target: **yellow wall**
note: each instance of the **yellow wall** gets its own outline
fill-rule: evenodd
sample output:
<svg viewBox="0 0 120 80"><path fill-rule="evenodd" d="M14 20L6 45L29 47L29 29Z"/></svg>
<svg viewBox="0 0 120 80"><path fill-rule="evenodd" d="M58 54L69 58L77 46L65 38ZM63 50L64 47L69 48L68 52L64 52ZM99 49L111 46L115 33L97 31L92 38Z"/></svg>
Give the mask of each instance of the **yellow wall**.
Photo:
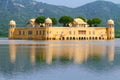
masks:
<svg viewBox="0 0 120 80"><path fill-rule="evenodd" d="M103 27L86 27L88 28L82 27L43 27L39 28L10 28L9 31L9 39L26 39L41 40L101 40L114 39L114 27L109 28Z"/></svg>

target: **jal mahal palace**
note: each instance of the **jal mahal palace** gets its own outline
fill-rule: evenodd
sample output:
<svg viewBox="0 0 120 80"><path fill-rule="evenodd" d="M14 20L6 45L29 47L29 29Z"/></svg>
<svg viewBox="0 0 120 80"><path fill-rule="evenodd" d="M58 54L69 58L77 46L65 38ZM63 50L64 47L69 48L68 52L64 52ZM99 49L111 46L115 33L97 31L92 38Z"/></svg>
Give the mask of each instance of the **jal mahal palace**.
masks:
<svg viewBox="0 0 120 80"><path fill-rule="evenodd" d="M69 24L69 27L52 26L52 22L53 23L51 19L50 18L46 18L45 22L44 24L37 24L35 23L35 19L31 19L28 21L28 25L25 27L16 27L16 22L13 20L12 19L9 23L10 28L9 29L9 39L12 39L15 40L13 39L17 40L15 39L22 40L113 40L115 38L114 29L114 21L111 19L106 22L107 26L105 27L93 27L89 26L86 22L79 18L75 18L73 22ZM42 27L40 26L42 25Z"/></svg>

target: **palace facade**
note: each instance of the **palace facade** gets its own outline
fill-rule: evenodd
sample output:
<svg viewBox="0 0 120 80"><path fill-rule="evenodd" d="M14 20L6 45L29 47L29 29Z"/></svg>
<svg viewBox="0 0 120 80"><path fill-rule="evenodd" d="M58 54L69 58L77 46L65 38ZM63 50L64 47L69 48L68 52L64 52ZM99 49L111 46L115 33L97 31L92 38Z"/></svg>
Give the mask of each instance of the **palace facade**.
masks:
<svg viewBox="0 0 120 80"><path fill-rule="evenodd" d="M105 27L91 27L85 22L81 19L79 18L74 19L74 21L68 25L70 26L68 27L58 27L52 26L52 20L49 18L46 19L44 24L35 24L35 19L30 19L29 21L29 25L28 23L27 27L20 28L16 27L16 22L13 20L10 21L9 26L10 26L9 31L9 39L13 39L28 40L110 40L114 39L114 21L111 19L107 21L107 26Z"/></svg>

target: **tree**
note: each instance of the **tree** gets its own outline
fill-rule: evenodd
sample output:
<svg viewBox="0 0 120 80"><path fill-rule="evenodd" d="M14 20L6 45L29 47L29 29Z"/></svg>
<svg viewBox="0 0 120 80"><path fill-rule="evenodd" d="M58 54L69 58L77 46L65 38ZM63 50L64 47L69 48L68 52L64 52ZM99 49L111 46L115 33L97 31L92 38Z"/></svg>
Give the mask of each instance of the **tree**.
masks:
<svg viewBox="0 0 120 80"><path fill-rule="evenodd" d="M93 25L93 20L92 19L88 19L87 22L91 28Z"/></svg>
<svg viewBox="0 0 120 80"><path fill-rule="evenodd" d="M91 28L92 26L96 27L99 25L97 24L99 24L103 21L99 18L94 18L92 19L88 19L87 22Z"/></svg>
<svg viewBox="0 0 120 80"><path fill-rule="evenodd" d="M99 18L94 18L92 19L94 26L95 27L99 26L97 25L99 24L103 21Z"/></svg>
<svg viewBox="0 0 120 80"><path fill-rule="evenodd" d="M59 19L59 23L62 23L64 27L65 26L68 26L69 23L73 21L73 18L69 16L63 16Z"/></svg>
<svg viewBox="0 0 120 80"><path fill-rule="evenodd" d="M51 19L54 26L55 24L56 26L57 22L56 18L51 17L50 19Z"/></svg>
<svg viewBox="0 0 120 80"><path fill-rule="evenodd" d="M76 18L79 18L86 22L86 20L83 16L79 16Z"/></svg>
<svg viewBox="0 0 120 80"><path fill-rule="evenodd" d="M39 24L42 23L43 24L44 23L46 18L44 16L40 16L36 18L35 23Z"/></svg>

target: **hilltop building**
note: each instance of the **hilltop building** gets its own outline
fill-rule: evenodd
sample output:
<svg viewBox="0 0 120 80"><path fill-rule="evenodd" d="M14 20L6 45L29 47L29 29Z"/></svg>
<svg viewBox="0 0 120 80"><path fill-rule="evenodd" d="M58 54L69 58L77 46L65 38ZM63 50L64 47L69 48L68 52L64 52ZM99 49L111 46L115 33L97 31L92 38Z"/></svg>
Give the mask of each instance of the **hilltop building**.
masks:
<svg viewBox="0 0 120 80"><path fill-rule="evenodd" d="M16 27L16 22L13 20L10 21L9 26L10 26L9 31L9 39L13 39L28 40L110 40L114 39L114 21L111 19L107 21L107 27L91 27L85 22L81 19L79 18L73 19L75 20L71 23L69 23L69 27L53 27L52 24L52 20L49 18L48 17L45 21L45 23L41 24L37 24L35 23L35 19L30 19L28 22L28 26L26 27L20 28Z"/></svg>

